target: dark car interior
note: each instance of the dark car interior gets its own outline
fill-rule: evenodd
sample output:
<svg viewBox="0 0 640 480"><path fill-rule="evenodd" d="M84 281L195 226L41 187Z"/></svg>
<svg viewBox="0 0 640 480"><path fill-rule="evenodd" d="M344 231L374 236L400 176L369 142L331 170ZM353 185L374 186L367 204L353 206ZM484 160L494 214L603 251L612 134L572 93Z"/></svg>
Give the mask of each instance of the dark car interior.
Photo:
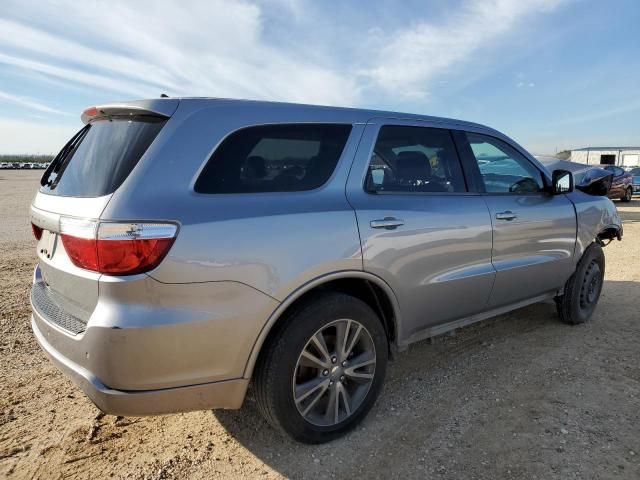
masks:
<svg viewBox="0 0 640 480"><path fill-rule="evenodd" d="M450 133L444 130L430 129L429 135L425 135L425 129L413 128L389 126L382 128L371 159L366 181L366 189L370 192L459 192L467 190Z"/></svg>

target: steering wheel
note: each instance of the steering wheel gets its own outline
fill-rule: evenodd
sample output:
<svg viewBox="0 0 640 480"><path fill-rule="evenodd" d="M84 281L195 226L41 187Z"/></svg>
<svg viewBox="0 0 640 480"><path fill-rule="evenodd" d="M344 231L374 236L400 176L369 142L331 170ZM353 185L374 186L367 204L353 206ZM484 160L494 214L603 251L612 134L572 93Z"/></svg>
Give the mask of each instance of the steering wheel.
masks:
<svg viewBox="0 0 640 480"><path fill-rule="evenodd" d="M531 178L527 177L520 180L509 187L509 192L514 193L533 193L539 191L539 186L537 182Z"/></svg>

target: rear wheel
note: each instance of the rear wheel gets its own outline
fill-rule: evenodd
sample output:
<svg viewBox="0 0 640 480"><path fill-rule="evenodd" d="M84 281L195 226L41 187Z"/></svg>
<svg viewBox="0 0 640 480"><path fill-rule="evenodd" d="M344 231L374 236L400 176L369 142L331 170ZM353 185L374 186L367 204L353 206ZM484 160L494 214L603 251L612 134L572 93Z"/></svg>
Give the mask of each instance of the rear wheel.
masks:
<svg viewBox="0 0 640 480"><path fill-rule="evenodd" d="M591 317L597 305L603 284L605 268L605 261L604 254L600 245L594 243L588 247L578 265L575 272L565 285L564 294L556 298L557 310L562 321L571 324L579 324L588 321Z"/></svg>
<svg viewBox="0 0 640 480"><path fill-rule="evenodd" d="M624 195L619 199L623 202L630 202L632 199L633 193L632 188L626 188Z"/></svg>
<svg viewBox="0 0 640 480"><path fill-rule="evenodd" d="M338 293L329 293L316 296L289 314L262 353L255 375L255 395L260 411L270 424L299 441L310 443L325 442L340 436L358 424L368 413L379 393L384 379L388 352L387 338L379 318L368 305L356 298Z"/></svg>

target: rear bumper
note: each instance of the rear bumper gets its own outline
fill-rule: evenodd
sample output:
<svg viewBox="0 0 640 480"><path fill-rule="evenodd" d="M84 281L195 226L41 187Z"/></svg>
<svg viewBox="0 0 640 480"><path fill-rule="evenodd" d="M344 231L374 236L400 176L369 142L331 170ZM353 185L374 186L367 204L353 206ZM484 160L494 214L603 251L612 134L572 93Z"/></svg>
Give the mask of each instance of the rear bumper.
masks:
<svg viewBox="0 0 640 480"><path fill-rule="evenodd" d="M32 319L32 328L36 339L51 361L71 379L92 401L103 412L116 415L129 416L138 416L160 414L217 408L237 409L241 407L248 385L249 379L239 379L173 388L142 391L125 391L108 388L94 375L86 369L70 360L54 348L47 340L44 333L38 328L34 315Z"/></svg>
<svg viewBox="0 0 640 480"><path fill-rule="evenodd" d="M32 291L32 328L37 341L53 362L77 384L102 411L122 415L145 415L214 408L239 408L242 404L249 380L244 374L248 360L256 340L266 320L277 305L277 301L245 285L234 282L220 282L193 284L163 284L144 275L102 280L97 305L86 321L73 315L73 311L45 284L38 266L36 266Z"/></svg>

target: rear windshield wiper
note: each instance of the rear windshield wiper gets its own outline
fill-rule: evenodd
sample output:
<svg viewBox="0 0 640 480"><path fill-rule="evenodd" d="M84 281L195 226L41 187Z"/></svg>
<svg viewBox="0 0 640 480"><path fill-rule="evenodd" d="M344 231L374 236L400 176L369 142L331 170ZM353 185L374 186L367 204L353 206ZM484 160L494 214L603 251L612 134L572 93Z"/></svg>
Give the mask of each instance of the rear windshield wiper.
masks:
<svg viewBox="0 0 640 480"><path fill-rule="evenodd" d="M91 125L88 124L75 134L52 161L44 173L40 182L41 186L46 186L53 189L57 183L57 181L65 167L67 162L64 161L71 157L70 156L71 152L75 151L75 150L88 131ZM57 175L53 178L50 177L55 173Z"/></svg>

